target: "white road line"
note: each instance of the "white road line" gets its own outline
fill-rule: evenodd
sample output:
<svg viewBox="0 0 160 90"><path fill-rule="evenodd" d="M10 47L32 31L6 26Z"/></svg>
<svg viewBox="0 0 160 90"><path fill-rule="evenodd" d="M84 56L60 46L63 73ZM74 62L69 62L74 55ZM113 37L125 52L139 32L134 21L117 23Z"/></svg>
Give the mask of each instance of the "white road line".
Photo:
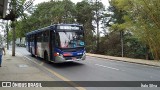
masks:
<svg viewBox="0 0 160 90"><path fill-rule="evenodd" d="M24 56L22 57L24 57L31 61L33 59L28 58L30 57Z"/></svg>
<svg viewBox="0 0 160 90"><path fill-rule="evenodd" d="M120 69L115 68L102 65L98 64L94 64L97 66L98 66L111 69L119 71L118 70Z"/></svg>

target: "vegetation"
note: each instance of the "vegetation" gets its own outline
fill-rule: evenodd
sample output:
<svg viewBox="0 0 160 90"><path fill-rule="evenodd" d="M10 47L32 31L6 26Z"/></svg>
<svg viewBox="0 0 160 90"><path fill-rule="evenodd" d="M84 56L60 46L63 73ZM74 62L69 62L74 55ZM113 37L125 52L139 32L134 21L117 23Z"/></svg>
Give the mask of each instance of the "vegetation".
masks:
<svg viewBox="0 0 160 90"><path fill-rule="evenodd" d="M29 9L27 14L23 14L23 18L22 18L16 22L16 33L17 37L24 37L26 33L52 24L61 23L78 23L83 24L85 28L86 48L87 52L103 54L107 55L120 56L136 58L151 59L155 59L160 60L160 16L159 18L160 12L160 0L110 0L110 6L106 9L100 0L84 0L75 4L69 0L52 0L50 1L41 3Z"/></svg>

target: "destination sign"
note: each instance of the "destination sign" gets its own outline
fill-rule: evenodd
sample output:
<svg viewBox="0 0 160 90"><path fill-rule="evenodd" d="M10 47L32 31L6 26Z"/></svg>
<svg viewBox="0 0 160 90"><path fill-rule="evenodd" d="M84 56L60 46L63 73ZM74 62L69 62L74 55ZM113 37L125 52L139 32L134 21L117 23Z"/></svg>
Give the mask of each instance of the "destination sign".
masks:
<svg viewBox="0 0 160 90"><path fill-rule="evenodd" d="M57 29L64 30L80 30L80 27L78 26L57 26Z"/></svg>

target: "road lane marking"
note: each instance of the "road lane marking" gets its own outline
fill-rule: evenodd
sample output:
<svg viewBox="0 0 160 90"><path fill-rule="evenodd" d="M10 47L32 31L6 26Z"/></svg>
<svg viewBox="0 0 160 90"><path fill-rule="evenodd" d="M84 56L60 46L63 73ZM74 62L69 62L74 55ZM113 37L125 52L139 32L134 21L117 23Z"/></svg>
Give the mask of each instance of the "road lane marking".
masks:
<svg viewBox="0 0 160 90"><path fill-rule="evenodd" d="M26 56L23 56L26 58L31 61L33 59L31 59Z"/></svg>
<svg viewBox="0 0 160 90"><path fill-rule="evenodd" d="M66 83L68 83L74 87L79 90L86 90L86 89L78 85L70 80L59 74L52 69L48 68L44 66L42 65L44 64L39 64L28 57L26 56L22 56L29 60L38 65L43 67L45 69L51 73L64 81L71 81ZM76 87L77 86L79 87Z"/></svg>
<svg viewBox="0 0 160 90"><path fill-rule="evenodd" d="M111 69L119 71L118 70L120 69L115 68L102 65L98 64L94 64L97 66L98 66Z"/></svg>
<svg viewBox="0 0 160 90"><path fill-rule="evenodd" d="M131 62L120 60L112 59L99 57L95 56L87 55L89 57L94 58L98 58L105 61L120 62L123 63L127 64L125 63L134 65L145 66L155 68L156 68L160 69L160 66L152 65L143 64L139 63ZM124 71L126 70L121 70Z"/></svg>

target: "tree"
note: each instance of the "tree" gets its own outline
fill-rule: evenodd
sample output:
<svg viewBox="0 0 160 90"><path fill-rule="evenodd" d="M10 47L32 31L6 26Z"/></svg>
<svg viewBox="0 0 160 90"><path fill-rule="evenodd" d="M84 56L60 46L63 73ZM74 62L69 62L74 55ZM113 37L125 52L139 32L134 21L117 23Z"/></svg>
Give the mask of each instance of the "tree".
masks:
<svg viewBox="0 0 160 90"><path fill-rule="evenodd" d="M64 21L62 22L67 23L74 23L75 21L74 22L75 16L74 15L76 11L75 9L75 5L73 4L74 3L69 0L64 0L62 3L64 7L63 6L64 10L64 14L63 17Z"/></svg>
<svg viewBox="0 0 160 90"><path fill-rule="evenodd" d="M73 4L70 0L56 1L50 0L52 1L46 2L44 2L39 4L35 6L31 9L29 10L30 14L30 15L23 14L23 18L22 16L21 20L17 21L16 24L17 37L21 37L20 38L25 36L25 33L44 27L48 26L52 24L61 23L73 23L75 19L75 7L74 2ZM23 30L23 32L20 31Z"/></svg>
<svg viewBox="0 0 160 90"><path fill-rule="evenodd" d="M126 14L124 10L120 9L117 5L117 2L120 2L117 0L112 0L108 3L110 3L110 8L109 6L108 11L112 12L113 13L109 15L111 15L111 17L107 24L105 24L109 26L113 29L109 29L111 30L120 32L120 36L121 46L121 55L123 58L124 54L124 33L125 27L123 25L124 21L125 22L123 18L125 14ZM111 21L112 24L110 24Z"/></svg>
<svg viewBox="0 0 160 90"><path fill-rule="evenodd" d="M13 37L12 42L13 40L12 47L12 56L15 56L15 40L16 36L15 29L15 22L16 18L17 18L22 15L23 11L23 5L25 1L26 0L11 0L9 7L10 5L10 14L6 17L9 18L10 18L12 22L12 23L11 27L12 25Z"/></svg>
<svg viewBox="0 0 160 90"><path fill-rule="evenodd" d="M125 20L125 23L121 24L122 27L126 29L124 30L130 30L130 32L144 44L145 44L146 48L146 53L149 53L151 51L154 57L154 59L160 59L160 44L159 40L160 34L159 28L160 30L160 18L158 16L160 15L160 11L158 7L160 6L159 1L157 0L114 0L115 4L115 7L122 11L126 11L124 12L127 14L123 15L122 19ZM147 57L147 54L146 55Z"/></svg>
<svg viewBox="0 0 160 90"><path fill-rule="evenodd" d="M103 16L105 9L103 3L98 0L91 0L92 5L93 9L94 17L94 21L96 25L96 53L100 52L99 51L99 49L100 45L99 47L100 39L100 32L99 27L100 29L99 25L100 27L100 21L102 21Z"/></svg>
<svg viewBox="0 0 160 90"><path fill-rule="evenodd" d="M160 12L159 8L160 4L159 5L159 0L120 0L124 2L119 2L119 4L117 6L123 10L124 10L129 14L125 17L127 28L128 28L133 32L136 37L148 46L150 50L153 54L154 55L154 59L160 59L160 39L159 41L160 35L160 30L159 32L160 26L160 17L159 19ZM123 7L124 6L126 7Z"/></svg>
<svg viewBox="0 0 160 90"><path fill-rule="evenodd" d="M93 52L95 47L95 43L93 42L95 38L94 38L93 34L94 30L94 28L92 24L93 19L94 15L92 11L93 10L92 7L88 1L81 1L83 2L78 2L76 5L76 19L78 23L83 24L85 31L85 35L86 49L88 52Z"/></svg>

